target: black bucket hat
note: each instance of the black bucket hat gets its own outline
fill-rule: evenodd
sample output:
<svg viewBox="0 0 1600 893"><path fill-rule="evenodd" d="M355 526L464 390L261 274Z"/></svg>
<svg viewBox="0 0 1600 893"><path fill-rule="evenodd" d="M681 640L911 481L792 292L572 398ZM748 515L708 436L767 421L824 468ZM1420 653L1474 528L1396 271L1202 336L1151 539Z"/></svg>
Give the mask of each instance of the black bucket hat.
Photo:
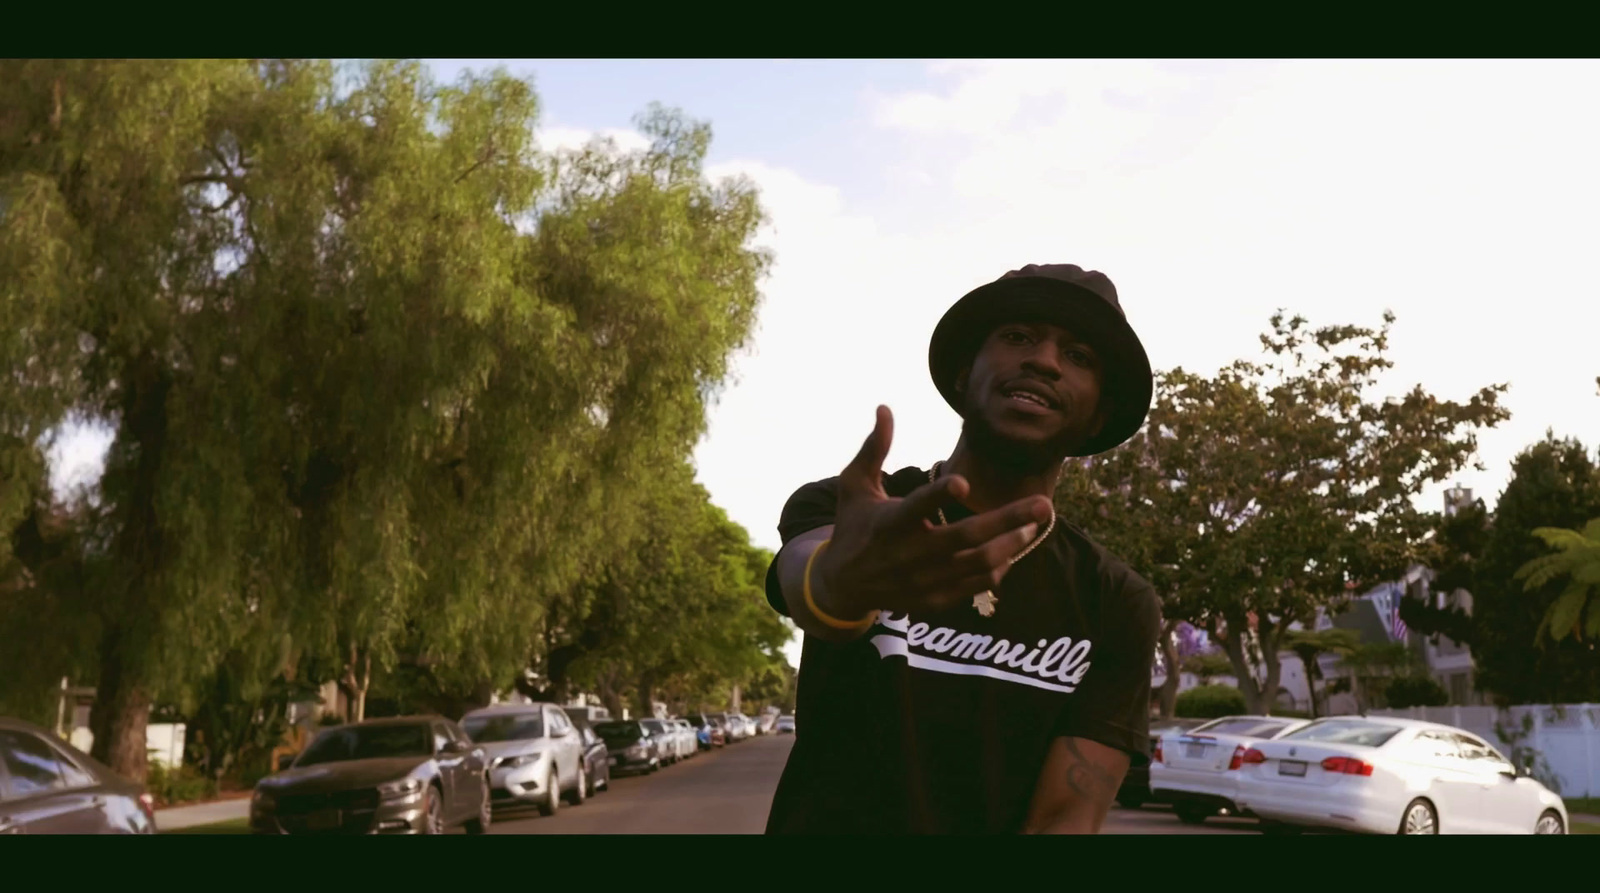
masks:
<svg viewBox="0 0 1600 893"><path fill-rule="evenodd" d="M1094 347L1103 365L1101 406L1107 413L1106 423L1099 434L1085 443L1074 455L1089 456L1107 451L1125 442L1143 425L1153 398L1153 374L1145 349L1126 319L1113 284L1104 274L1068 264L1029 265L967 293L948 310L934 330L929 349L930 372L937 389L951 407L961 412L961 396L956 389L957 377L996 326L1008 323L1050 322L1065 326Z"/></svg>

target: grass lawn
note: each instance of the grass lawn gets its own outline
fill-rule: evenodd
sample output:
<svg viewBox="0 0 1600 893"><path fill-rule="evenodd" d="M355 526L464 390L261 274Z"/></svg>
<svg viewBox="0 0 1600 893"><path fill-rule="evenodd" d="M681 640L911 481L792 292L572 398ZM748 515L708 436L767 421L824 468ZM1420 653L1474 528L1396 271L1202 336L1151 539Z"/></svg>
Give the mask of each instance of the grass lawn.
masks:
<svg viewBox="0 0 1600 893"><path fill-rule="evenodd" d="M1567 809L1571 813L1580 813L1592 815L1600 815L1600 797L1591 797L1587 798L1563 798Z"/></svg>
<svg viewBox="0 0 1600 893"><path fill-rule="evenodd" d="M1594 824L1579 822L1573 822L1570 831L1571 834L1580 835L1600 835L1600 824Z"/></svg>
<svg viewBox="0 0 1600 893"><path fill-rule="evenodd" d="M165 834L249 834L248 818L238 818L221 822L161 832Z"/></svg>

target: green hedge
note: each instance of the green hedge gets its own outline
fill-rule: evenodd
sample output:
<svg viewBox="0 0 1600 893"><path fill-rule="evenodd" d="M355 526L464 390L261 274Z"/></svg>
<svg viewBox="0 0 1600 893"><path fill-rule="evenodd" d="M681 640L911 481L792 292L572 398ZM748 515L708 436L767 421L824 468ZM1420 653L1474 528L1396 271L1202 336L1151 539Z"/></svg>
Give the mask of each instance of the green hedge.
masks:
<svg viewBox="0 0 1600 893"><path fill-rule="evenodd" d="M1417 706L1425 707L1444 706L1449 702L1448 692L1436 681L1429 676L1407 676L1396 678L1390 681L1385 690L1385 697L1390 708L1401 709Z"/></svg>
<svg viewBox="0 0 1600 893"><path fill-rule="evenodd" d="M215 796L217 789L215 781L205 776L195 768L187 765L171 769L158 762L150 761L147 779L147 789L163 805L168 805L207 800Z"/></svg>
<svg viewBox="0 0 1600 893"><path fill-rule="evenodd" d="M1175 707L1176 716L1182 718L1197 718L1212 719L1230 715L1247 713L1247 706L1243 695L1237 688L1225 685L1207 685L1195 687L1179 693Z"/></svg>

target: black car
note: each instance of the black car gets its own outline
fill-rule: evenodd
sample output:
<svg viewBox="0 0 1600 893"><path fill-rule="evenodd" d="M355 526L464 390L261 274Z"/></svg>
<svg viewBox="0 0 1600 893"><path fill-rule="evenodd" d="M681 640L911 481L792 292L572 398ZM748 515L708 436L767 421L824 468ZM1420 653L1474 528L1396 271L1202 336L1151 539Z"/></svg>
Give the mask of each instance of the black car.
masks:
<svg viewBox="0 0 1600 893"><path fill-rule="evenodd" d="M615 720L596 724L594 728L604 742L608 750L611 771L615 773L652 773L658 770L662 763L660 740L637 720Z"/></svg>
<svg viewBox="0 0 1600 893"><path fill-rule="evenodd" d="M596 732L587 720L569 715L569 719L578 731L584 748L584 762L588 787L587 796L593 796L600 791L609 791L609 782L611 774L611 767L607 745Z"/></svg>
<svg viewBox="0 0 1600 893"><path fill-rule="evenodd" d="M1147 762L1138 765L1131 765L1116 796L1116 802L1125 808L1136 809L1147 803L1158 801L1149 787L1149 766ZM1157 743L1164 734L1175 731L1185 731L1211 721L1206 719L1152 720L1148 728L1150 754L1152 759Z"/></svg>
<svg viewBox="0 0 1600 893"><path fill-rule="evenodd" d="M154 801L142 786L121 776L44 729L20 720L0 718L0 834L155 834Z"/></svg>
<svg viewBox="0 0 1600 893"><path fill-rule="evenodd" d="M455 722L433 715L367 721L323 730L286 770L259 781L250 810L250 829L257 834L369 834L373 833L442 834L451 825L464 824L469 833L486 833L492 821L490 783L484 749L473 743Z"/></svg>

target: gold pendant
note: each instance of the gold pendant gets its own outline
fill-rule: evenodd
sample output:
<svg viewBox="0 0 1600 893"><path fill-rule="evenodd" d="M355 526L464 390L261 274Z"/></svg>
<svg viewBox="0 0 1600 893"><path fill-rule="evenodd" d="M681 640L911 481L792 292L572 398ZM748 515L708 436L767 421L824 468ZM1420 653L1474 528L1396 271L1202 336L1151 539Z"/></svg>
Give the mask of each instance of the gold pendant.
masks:
<svg viewBox="0 0 1600 893"><path fill-rule="evenodd" d="M989 617L993 615L995 611L995 607L998 600L990 591L985 591L975 596L973 600L973 606L982 617Z"/></svg>

